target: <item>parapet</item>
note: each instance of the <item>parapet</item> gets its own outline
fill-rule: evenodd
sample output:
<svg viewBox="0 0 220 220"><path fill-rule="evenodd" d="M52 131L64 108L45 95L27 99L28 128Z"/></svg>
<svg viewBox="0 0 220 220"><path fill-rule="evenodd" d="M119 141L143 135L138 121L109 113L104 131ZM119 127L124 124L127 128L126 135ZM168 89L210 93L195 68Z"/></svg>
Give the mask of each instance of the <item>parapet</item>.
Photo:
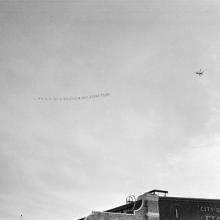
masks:
<svg viewBox="0 0 220 220"><path fill-rule="evenodd" d="M137 197L137 199L128 199L127 204L102 212L94 212L90 215L84 218L78 220L220 220L220 200L216 199L187 198L177 197L166 197L168 191L160 190L152 190ZM134 198L133 196L128 198Z"/></svg>

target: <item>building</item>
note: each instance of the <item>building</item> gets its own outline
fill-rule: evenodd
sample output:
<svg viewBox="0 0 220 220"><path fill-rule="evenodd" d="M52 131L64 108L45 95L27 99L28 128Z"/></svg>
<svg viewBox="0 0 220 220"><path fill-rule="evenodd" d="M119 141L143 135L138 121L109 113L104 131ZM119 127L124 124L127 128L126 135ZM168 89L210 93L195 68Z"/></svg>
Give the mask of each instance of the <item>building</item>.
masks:
<svg viewBox="0 0 220 220"><path fill-rule="evenodd" d="M78 220L220 220L220 200L209 199L191 198L171 197L167 197L168 191L158 190L153 190L148 192L141 195L136 199L132 196L128 197L127 204L102 212L93 211L89 216Z"/></svg>

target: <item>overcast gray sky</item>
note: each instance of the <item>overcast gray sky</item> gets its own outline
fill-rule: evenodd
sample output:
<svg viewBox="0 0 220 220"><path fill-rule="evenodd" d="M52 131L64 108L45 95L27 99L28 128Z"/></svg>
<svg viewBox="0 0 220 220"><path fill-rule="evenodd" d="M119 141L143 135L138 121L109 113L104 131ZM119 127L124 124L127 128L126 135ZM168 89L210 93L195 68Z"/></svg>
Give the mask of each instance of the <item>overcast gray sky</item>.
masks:
<svg viewBox="0 0 220 220"><path fill-rule="evenodd" d="M220 0L181 0L177 1L134 0L48 1L8 1L0 0L0 7L0 131L0 220L19 219L22 211L24 220L59 220L77 219L89 214L93 210L100 211L124 204L126 196L131 194L138 195L154 188L170 190L169 196L183 196L220 198L220 167L219 163L220 151ZM109 96L79 100L38 100L38 97L48 98L53 97L59 98L91 95L109 92ZM205 73L201 78L192 72L205 68Z"/></svg>

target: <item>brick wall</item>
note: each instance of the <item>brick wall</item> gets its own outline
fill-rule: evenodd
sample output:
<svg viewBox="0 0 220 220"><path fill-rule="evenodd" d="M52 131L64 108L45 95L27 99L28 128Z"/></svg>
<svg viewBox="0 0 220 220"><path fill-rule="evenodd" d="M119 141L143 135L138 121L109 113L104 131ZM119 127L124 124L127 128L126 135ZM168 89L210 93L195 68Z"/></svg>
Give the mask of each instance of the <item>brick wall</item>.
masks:
<svg viewBox="0 0 220 220"><path fill-rule="evenodd" d="M158 204L159 196L146 193L138 197L138 200L142 200L142 204L140 208L139 209L134 211L134 214L117 213L107 212L92 212L92 214L85 218L87 219L84 220L159 220L159 206Z"/></svg>

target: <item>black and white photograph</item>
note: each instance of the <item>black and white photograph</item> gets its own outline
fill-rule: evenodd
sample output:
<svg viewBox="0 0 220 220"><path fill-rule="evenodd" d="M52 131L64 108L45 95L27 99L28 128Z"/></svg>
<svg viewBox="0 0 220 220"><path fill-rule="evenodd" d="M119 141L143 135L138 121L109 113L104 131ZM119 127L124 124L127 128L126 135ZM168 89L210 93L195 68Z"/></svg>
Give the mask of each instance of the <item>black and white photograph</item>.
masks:
<svg viewBox="0 0 220 220"><path fill-rule="evenodd" d="M220 0L0 0L0 220L220 220Z"/></svg>

